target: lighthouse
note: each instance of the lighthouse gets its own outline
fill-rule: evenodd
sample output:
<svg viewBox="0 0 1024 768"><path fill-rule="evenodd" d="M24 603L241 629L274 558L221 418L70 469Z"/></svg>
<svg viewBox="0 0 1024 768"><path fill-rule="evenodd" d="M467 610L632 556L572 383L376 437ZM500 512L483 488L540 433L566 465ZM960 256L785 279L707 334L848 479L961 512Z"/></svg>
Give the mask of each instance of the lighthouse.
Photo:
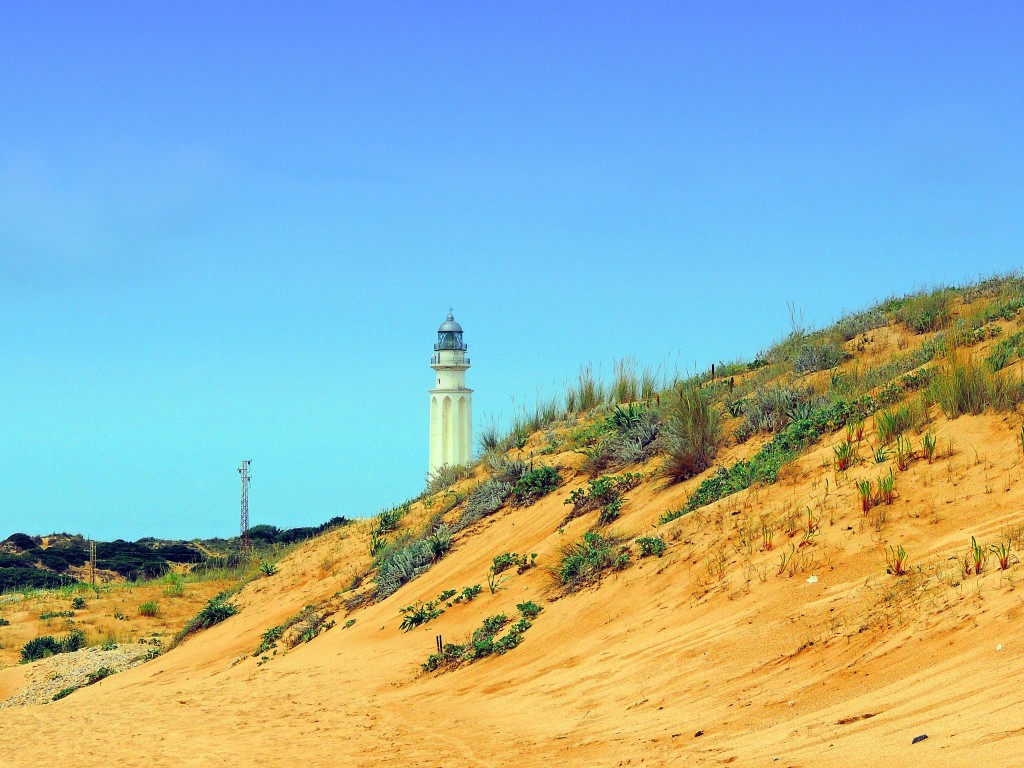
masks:
<svg viewBox="0 0 1024 768"><path fill-rule="evenodd" d="M468 348L463 339L463 330L450 309L446 319L440 326L430 365L434 372L434 385L430 390L430 431L429 474L446 465L452 466L469 464L472 460L472 390L465 387L465 373L470 366L470 359L466 355Z"/></svg>

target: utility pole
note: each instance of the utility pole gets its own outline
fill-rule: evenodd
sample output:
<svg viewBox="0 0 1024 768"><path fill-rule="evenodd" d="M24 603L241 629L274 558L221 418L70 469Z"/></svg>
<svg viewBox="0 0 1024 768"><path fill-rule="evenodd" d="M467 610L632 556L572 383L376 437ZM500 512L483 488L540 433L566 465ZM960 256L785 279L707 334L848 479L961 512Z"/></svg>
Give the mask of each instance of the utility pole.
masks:
<svg viewBox="0 0 1024 768"><path fill-rule="evenodd" d="M240 520L240 533L241 551L248 552L250 548L249 533L248 494L248 489L250 481L249 468L252 460L243 460L241 465L238 471L241 476L241 497Z"/></svg>
<svg viewBox="0 0 1024 768"><path fill-rule="evenodd" d="M91 582L94 587L95 585L96 553L96 542L90 539L89 543L90 549Z"/></svg>

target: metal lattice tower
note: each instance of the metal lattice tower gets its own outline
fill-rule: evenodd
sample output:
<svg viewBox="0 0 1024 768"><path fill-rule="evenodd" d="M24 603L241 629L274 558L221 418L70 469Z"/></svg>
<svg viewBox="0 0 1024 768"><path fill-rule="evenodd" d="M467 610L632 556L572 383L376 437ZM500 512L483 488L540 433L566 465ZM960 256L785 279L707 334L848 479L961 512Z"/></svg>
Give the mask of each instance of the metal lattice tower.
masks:
<svg viewBox="0 0 1024 768"><path fill-rule="evenodd" d="M249 468L252 460L243 460L241 465L238 471L241 476L241 497L240 520L240 531L241 547L243 551L248 551L250 547L249 534L248 491L250 481Z"/></svg>

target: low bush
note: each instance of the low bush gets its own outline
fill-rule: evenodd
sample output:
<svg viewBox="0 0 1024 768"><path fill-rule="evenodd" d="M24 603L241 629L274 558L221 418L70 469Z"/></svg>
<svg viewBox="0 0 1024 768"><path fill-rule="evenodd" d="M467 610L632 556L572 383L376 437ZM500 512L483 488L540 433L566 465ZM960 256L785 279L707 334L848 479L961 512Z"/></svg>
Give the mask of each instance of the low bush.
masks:
<svg viewBox="0 0 1024 768"><path fill-rule="evenodd" d="M82 630L75 629L62 638L56 638L48 635L39 637L31 640L23 646L20 652L21 658L21 663L26 663L62 653L70 653L85 647L86 637Z"/></svg>
<svg viewBox="0 0 1024 768"><path fill-rule="evenodd" d="M537 617L543 610L543 608L537 604L531 601L527 601L516 606L523 617L531 620Z"/></svg>
<svg viewBox="0 0 1024 768"><path fill-rule="evenodd" d="M880 327L887 325L888 319L884 313L878 307L846 316L838 321L833 328L843 341L849 341L858 336Z"/></svg>
<svg viewBox="0 0 1024 768"><path fill-rule="evenodd" d="M459 531L488 516L500 509L513 490L513 483L498 478L492 477L479 485L469 493L465 507L454 527L454 531Z"/></svg>
<svg viewBox="0 0 1024 768"><path fill-rule="evenodd" d="M39 619L42 620L46 620L54 618L70 618L75 616L75 612L71 610L66 611L47 611L40 614Z"/></svg>
<svg viewBox="0 0 1024 768"><path fill-rule="evenodd" d="M382 599L395 592L403 585L427 570L435 560L435 549L428 540L418 538L389 552L380 562L376 582L376 598Z"/></svg>
<svg viewBox="0 0 1024 768"><path fill-rule="evenodd" d="M562 479L557 469L553 467L543 466L530 471L518 479L512 489L514 504L521 507L530 505L540 498L554 490L558 487Z"/></svg>
<svg viewBox="0 0 1024 768"><path fill-rule="evenodd" d="M146 617L157 617L160 613L158 604L154 601L147 601L139 605L139 615Z"/></svg>
<svg viewBox="0 0 1024 768"><path fill-rule="evenodd" d="M626 406L616 406L606 421L609 435L593 458L591 470L597 472L603 471L610 467L623 467L644 462L656 454L659 448L658 439L661 432L661 419L659 413L640 404L632 403Z"/></svg>
<svg viewBox="0 0 1024 768"><path fill-rule="evenodd" d="M874 417L874 421L879 440L882 445L887 445L910 429L914 420L910 407L905 404L896 408L878 411Z"/></svg>
<svg viewBox="0 0 1024 768"><path fill-rule="evenodd" d="M429 476L427 482L426 492L431 494L438 493L449 488L458 482L470 476L472 472L472 467L468 465L448 465L446 464L436 469Z"/></svg>
<svg viewBox="0 0 1024 768"><path fill-rule="evenodd" d="M594 532L588 532L578 541L563 549L562 558L557 571L557 576L562 586L571 591L575 591L600 580L605 572L613 568L620 569L629 564L629 547L622 546L620 540L610 537L606 537Z"/></svg>
<svg viewBox="0 0 1024 768"><path fill-rule="evenodd" d="M18 532L7 537L2 543L6 545L9 545L15 549L22 551L30 550L36 548L41 542L41 540L37 540L23 533Z"/></svg>
<svg viewBox="0 0 1024 768"><path fill-rule="evenodd" d="M910 297L898 311L898 319L910 330L918 334L940 330L948 324L950 317L950 292L945 289L939 289L931 292Z"/></svg>
<svg viewBox="0 0 1024 768"><path fill-rule="evenodd" d="M309 604L296 614L290 617L280 625L272 627L264 632L261 637L261 642L252 655L257 657L277 647L278 641L284 641L290 649L303 643L308 642L317 637L320 633L333 627L335 622L327 619L334 614L334 610L328 607ZM354 621L345 625L350 626Z"/></svg>
<svg viewBox="0 0 1024 768"><path fill-rule="evenodd" d="M493 558L491 569L493 573L499 574L513 567L517 567L517 572L521 574L530 568L535 567L537 554L535 553L531 554L529 558L525 555L520 555L514 552L505 552Z"/></svg>
<svg viewBox="0 0 1024 768"><path fill-rule="evenodd" d="M79 582L70 576L30 567L0 567L0 592L29 589L55 589Z"/></svg>
<svg viewBox="0 0 1024 768"><path fill-rule="evenodd" d="M587 488L580 488L573 490L563 504L572 504L572 509L563 522L567 522L594 509L601 509L600 523L604 524L618 517L622 504L627 500L621 495L637 485L643 479L641 473L627 473L620 475L605 475L598 478L589 480Z"/></svg>
<svg viewBox="0 0 1024 768"><path fill-rule="evenodd" d="M459 595L455 598L454 602L458 603L463 602L470 602L482 593L483 586L479 584L468 587L465 587Z"/></svg>
<svg viewBox="0 0 1024 768"><path fill-rule="evenodd" d="M444 613L443 609L439 608L437 601L430 601L425 603L418 600L415 604L399 609L403 616L400 626L400 631L407 632L438 617Z"/></svg>
<svg viewBox="0 0 1024 768"><path fill-rule="evenodd" d="M473 633L469 641L463 644L445 644L439 653L431 654L422 666L425 672L453 669L465 663L469 663L493 655L501 655L521 645L524 634L532 625L531 620L536 618L543 609L535 603L529 601L516 605L521 617L515 622L505 613L488 616ZM497 635L507 626L507 631L501 638Z"/></svg>
<svg viewBox="0 0 1024 768"><path fill-rule="evenodd" d="M808 340L800 348L793 362L794 370L798 373L808 373L835 368L846 360L849 356L842 346L831 340Z"/></svg>
<svg viewBox="0 0 1024 768"><path fill-rule="evenodd" d="M926 396L939 406L947 418L955 418L964 414L980 414L989 406L998 411L1011 410L1024 400L1024 384L1019 380L1004 378L967 356L950 356L939 368L928 387Z"/></svg>
<svg viewBox="0 0 1024 768"><path fill-rule="evenodd" d="M744 399L742 406L743 423L738 431L738 437L745 438L760 432L777 432L783 429L793 418L795 411L802 405L815 402L811 388L779 385L758 386L751 394Z"/></svg>
<svg viewBox="0 0 1024 768"><path fill-rule="evenodd" d="M704 395L695 386L676 390L677 394L667 395L663 408L663 424L661 445L665 453L662 471L671 482L680 482L710 467L722 442L721 420L718 412Z"/></svg>
<svg viewBox="0 0 1024 768"><path fill-rule="evenodd" d="M661 557L665 552L667 547L666 543L662 537L642 537L635 540L640 549L640 556L645 557L654 556Z"/></svg>
<svg viewBox="0 0 1024 768"><path fill-rule="evenodd" d="M397 530L401 520L409 511L410 505L407 503L400 506L382 511L375 519L376 523L375 527L375 531L378 536L382 536Z"/></svg>
<svg viewBox="0 0 1024 768"><path fill-rule="evenodd" d="M769 484L776 482L779 470L827 431L836 431L851 421L855 422L872 413L876 407L875 401L867 395L853 400L820 401L809 417L792 421L748 460L740 461L728 468L721 468L711 477L701 482L682 508L665 512L658 521L663 524L679 518L694 510L758 483Z"/></svg>
<svg viewBox="0 0 1024 768"><path fill-rule="evenodd" d="M443 557L450 551L453 544L453 539L454 533L451 527L445 523L441 523L434 528L433 532L428 536L426 540L430 548L433 562Z"/></svg>
<svg viewBox="0 0 1024 768"><path fill-rule="evenodd" d="M231 592L225 591L213 597L185 626L175 637L171 644L171 648L176 646L190 635L218 624L238 613L238 609L236 605L230 602Z"/></svg>

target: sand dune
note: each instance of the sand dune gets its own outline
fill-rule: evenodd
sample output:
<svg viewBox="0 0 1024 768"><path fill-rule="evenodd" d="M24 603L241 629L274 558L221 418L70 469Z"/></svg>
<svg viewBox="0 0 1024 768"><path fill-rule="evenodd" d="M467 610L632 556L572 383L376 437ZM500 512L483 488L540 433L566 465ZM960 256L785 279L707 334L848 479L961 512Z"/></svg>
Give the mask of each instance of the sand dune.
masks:
<svg viewBox="0 0 1024 768"><path fill-rule="evenodd" d="M889 470L866 459L844 474L831 469L832 447L844 438L837 432L792 464L775 485L742 491L657 529L670 544L664 557L644 558L575 594L563 594L550 572L563 547L594 525L596 512L562 525L568 493L586 482L571 451L546 458L562 467L568 483L530 507L503 509L458 535L452 552L417 579L379 603L335 614L336 626L290 651L253 658L261 633L313 602L344 599L353 574L368 566L368 523L359 523L303 545L281 562L279 574L249 583L237 598L242 612L156 659L48 705L3 710L0 716L0 764L5 766L100 765L504 766L777 765L783 766L1024 765L1020 683L1024 665L1019 562L1002 571L990 558L982 574L964 576L961 564L973 535L984 544L1020 539L1024 524L1019 418L988 414L947 420L933 407L931 430L941 438L934 463L919 459L897 474L897 497L882 521L861 512L855 482ZM425 674L420 668L441 634L447 643L466 639L485 616L515 610L526 599L544 606L519 648L443 673ZM508 551L538 554L539 567L510 575L498 591L449 608L441 617L406 634L399 630L400 607L484 581L493 556ZM634 537L651 532L661 514L683 503L701 478L666 488L655 476L658 459L641 468L651 477L632 492L612 530ZM781 526L770 552L744 538L746 526L761 517L794 520L792 536ZM888 546L906 549L911 572L901 578L885 572ZM758 440L726 449L718 461L726 465L757 450ZM22 669L0 672L0 695L18 687ZM806 546L798 546L808 508L818 530ZM405 523L414 527L431 514L418 503ZM780 558L791 549L795 560L780 568Z"/></svg>

